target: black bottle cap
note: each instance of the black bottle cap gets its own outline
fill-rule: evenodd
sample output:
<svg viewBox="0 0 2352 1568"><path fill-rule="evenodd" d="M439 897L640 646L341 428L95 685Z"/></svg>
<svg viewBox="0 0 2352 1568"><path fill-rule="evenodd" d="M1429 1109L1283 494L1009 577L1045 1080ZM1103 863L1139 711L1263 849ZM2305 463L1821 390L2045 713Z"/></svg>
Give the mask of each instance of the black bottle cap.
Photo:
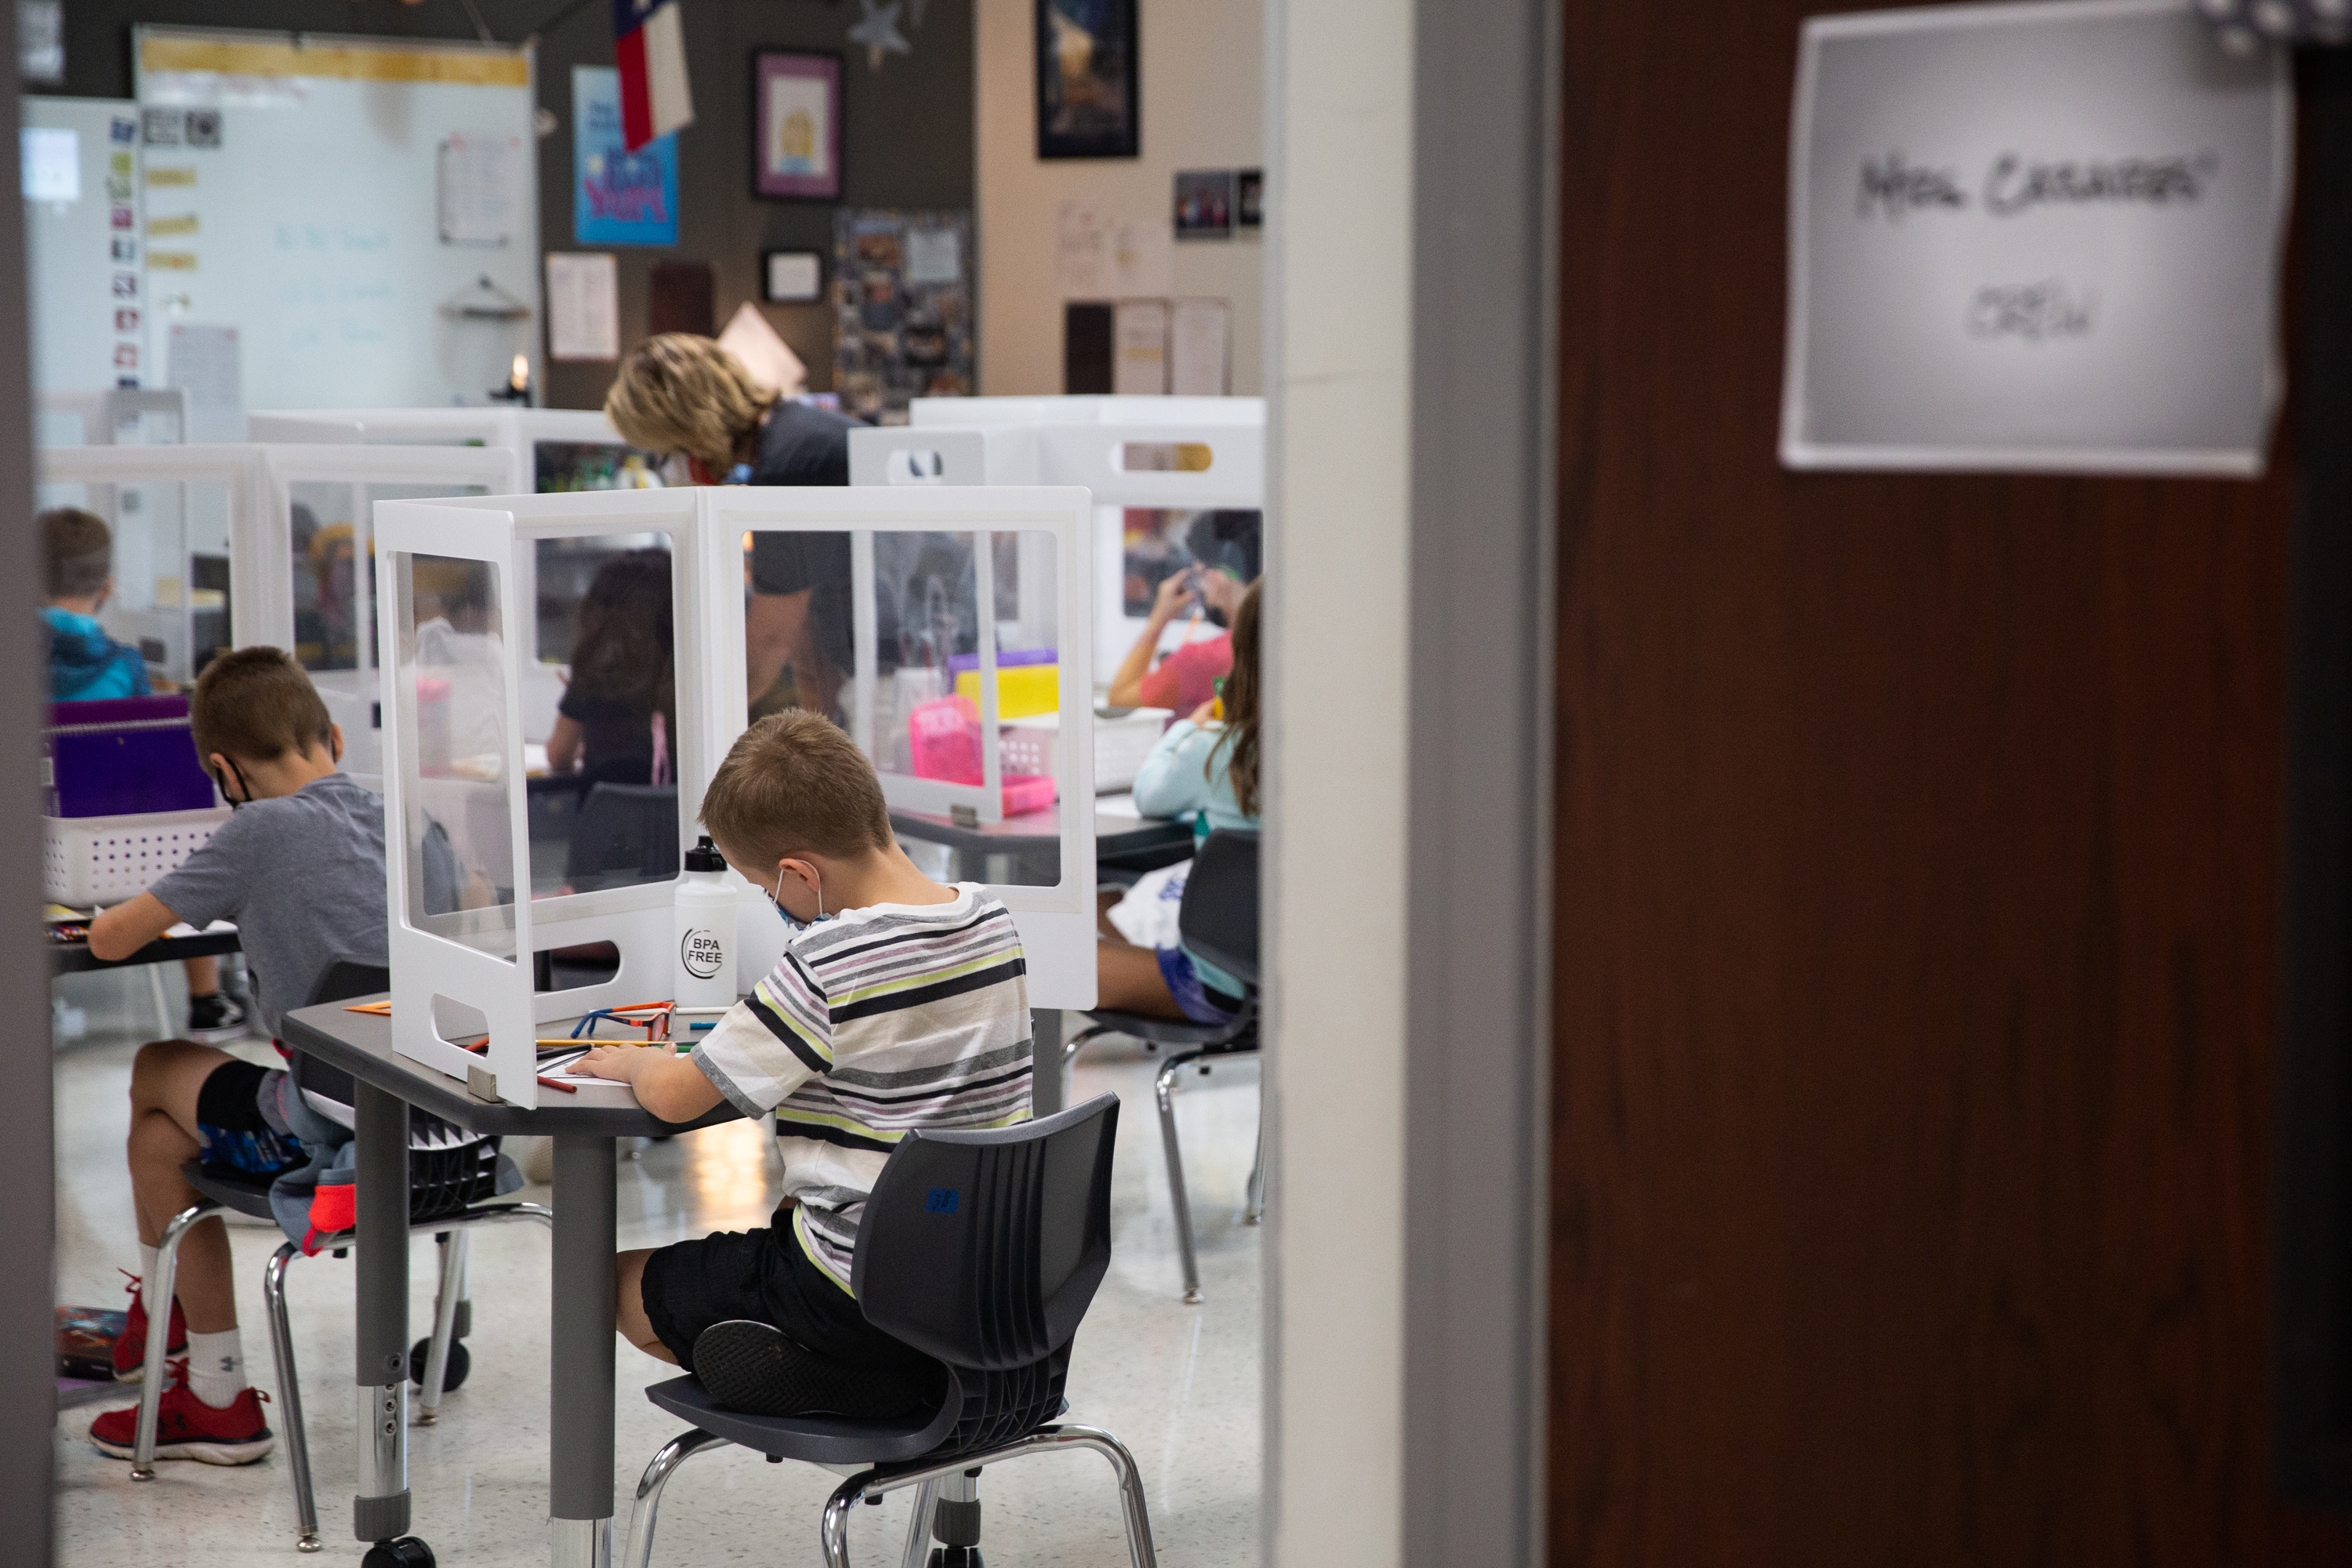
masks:
<svg viewBox="0 0 2352 1568"><path fill-rule="evenodd" d="M684 868L689 872L720 872L726 869L726 863L708 835L700 837L696 846L685 853Z"/></svg>

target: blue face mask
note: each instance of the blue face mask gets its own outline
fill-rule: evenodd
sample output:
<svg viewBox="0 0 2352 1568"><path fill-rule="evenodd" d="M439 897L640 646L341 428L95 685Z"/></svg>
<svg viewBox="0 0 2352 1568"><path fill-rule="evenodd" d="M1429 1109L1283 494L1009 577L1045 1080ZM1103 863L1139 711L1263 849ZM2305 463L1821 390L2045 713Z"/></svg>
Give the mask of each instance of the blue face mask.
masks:
<svg viewBox="0 0 2352 1568"><path fill-rule="evenodd" d="M753 474L752 465L739 462L732 466L721 483L726 485L747 486L751 484Z"/></svg>
<svg viewBox="0 0 2352 1568"><path fill-rule="evenodd" d="M823 908L821 881L818 888L818 913L814 921L803 921L792 914L781 902L780 895L782 868L780 865L774 888L771 894L772 904L791 934L798 934L808 930L812 925L835 919L835 914L825 912Z"/></svg>

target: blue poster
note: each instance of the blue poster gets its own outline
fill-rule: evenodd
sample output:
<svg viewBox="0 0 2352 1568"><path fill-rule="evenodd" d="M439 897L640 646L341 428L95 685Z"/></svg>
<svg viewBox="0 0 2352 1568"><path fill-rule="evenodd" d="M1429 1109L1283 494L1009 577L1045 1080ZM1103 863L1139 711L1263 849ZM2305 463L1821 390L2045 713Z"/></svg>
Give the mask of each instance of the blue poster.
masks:
<svg viewBox="0 0 2352 1568"><path fill-rule="evenodd" d="M677 242L677 172L675 133L660 136L631 154L625 148L617 69L575 66L573 73L576 244L673 246Z"/></svg>

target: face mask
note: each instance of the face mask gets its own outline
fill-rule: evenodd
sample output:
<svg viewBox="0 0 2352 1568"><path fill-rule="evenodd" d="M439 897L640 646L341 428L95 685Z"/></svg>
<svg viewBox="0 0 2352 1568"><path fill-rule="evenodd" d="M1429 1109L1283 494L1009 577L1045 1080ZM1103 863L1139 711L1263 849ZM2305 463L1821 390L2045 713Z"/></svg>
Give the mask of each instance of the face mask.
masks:
<svg viewBox="0 0 2352 1568"><path fill-rule="evenodd" d="M732 466L721 483L726 485L745 486L751 484L753 473L752 465L739 462Z"/></svg>
<svg viewBox="0 0 2352 1568"><path fill-rule="evenodd" d="M836 918L823 910L821 880L818 887L818 913L814 921L803 921L793 915L781 902L780 895L782 868L780 865L774 888L771 894L772 904L790 933L796 934L804 931L812 926Z"/></svg>
<svg viewBox="0 0 2352 1568"><path fill-rule="evenodd" d="M238 793L235 795L229 795L226 779L215 779L222 794L227 799L233 812L250 803L252 796L250 787L233 758L225 758L229 772L235 775Z"/></svg>

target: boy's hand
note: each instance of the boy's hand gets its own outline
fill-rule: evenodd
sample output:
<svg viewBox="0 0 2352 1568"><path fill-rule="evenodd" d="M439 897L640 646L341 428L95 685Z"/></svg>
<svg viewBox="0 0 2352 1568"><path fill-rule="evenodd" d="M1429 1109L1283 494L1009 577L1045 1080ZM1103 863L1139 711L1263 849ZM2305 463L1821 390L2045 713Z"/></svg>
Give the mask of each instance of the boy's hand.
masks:
<svg viewBox="0 0 2352 1568"><path fill-rule="evenodd" d="M667 1047L657 1052L632 1042L593 1048L575 1067L574 1070L603 1079L634 1084L646 1067L655 1060L670 1054Z"/></svg>

